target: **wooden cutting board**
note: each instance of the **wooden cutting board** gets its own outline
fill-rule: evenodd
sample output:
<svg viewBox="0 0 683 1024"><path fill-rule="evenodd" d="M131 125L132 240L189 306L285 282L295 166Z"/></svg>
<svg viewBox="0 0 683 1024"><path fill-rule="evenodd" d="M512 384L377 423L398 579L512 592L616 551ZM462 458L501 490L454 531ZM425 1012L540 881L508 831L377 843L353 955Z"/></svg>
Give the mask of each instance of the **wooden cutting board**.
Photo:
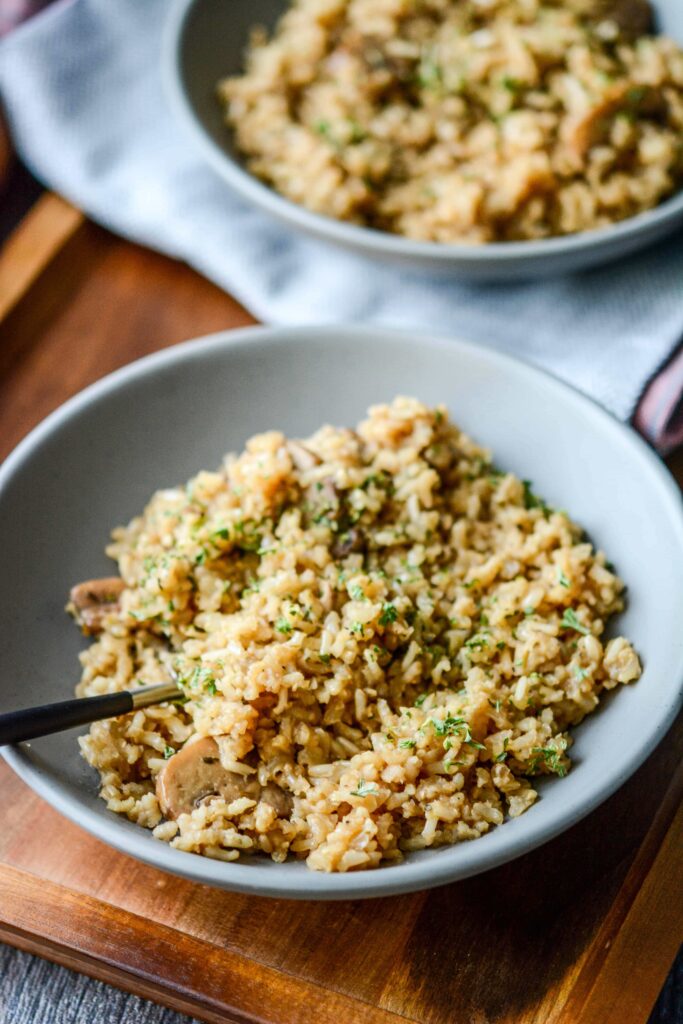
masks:
<svg viewBox="0 0 683 1024"><path fill-rule="evenodd" d="M679 767L683 728L680 720L635 777L595 813L558 839L519 860L477 878L421 894L377 900L321 904L262 899L216 891L162 874L106 847L58 815L0 763L0 939L209 1021L264 1022L275 1024L388 1024L405 1020L429 1024L635 1024L645 1023L683 937L683 775ZM4 457L29 429L75 391L130 360L189 337L251 322L239 305L188 268L109 235L57 197L47 195L38 204L0 254L0 455ZM683 460L678 461L678 479L683 481Z"/></svg>

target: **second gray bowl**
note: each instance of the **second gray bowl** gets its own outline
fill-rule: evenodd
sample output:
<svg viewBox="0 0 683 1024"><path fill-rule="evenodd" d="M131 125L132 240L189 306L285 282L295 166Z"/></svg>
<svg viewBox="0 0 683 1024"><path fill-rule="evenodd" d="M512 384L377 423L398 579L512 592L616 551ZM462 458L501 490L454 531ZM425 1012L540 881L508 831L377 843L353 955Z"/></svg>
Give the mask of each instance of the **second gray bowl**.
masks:
<svg viewBox="0 0 683 1024"><path fill-rule="evenodd" d="M240 72L251 26L258 24L271 27L288 5L287 0L176 0L169 15L164 48L164 75L172 105L210 164L239 195L294 228L365 255L427 272L437 272L478 280L506 280L558 275L606 263L654 243L683 223L683 191L654 209L604 229L544 240L486 244L477 246L421 242L340 221L310 211L279 195L246 170L235 148L216 95L216 83L222 78ZM683 6L680 0L656 0L658 28L683 44Z"/></svg>

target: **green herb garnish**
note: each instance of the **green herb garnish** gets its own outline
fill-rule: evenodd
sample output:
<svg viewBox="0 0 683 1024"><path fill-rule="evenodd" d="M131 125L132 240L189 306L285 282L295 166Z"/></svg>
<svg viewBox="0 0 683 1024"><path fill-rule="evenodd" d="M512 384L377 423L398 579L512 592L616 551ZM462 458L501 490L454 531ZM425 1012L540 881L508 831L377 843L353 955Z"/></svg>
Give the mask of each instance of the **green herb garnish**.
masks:
<svg viewBox="0 0 683 1024"><path fill-rule="evenodd" d="M552 510L545 502L542 498L533 493L532 488L532 482L528 480L523 480L522 482L524 493L523 495L524 505L527 510L537 508L541 510L544 516L548 517Z"/></svg>
<svg viewBox="0 0 683 1024"><path fill-rule="evenodd" d="M514 94L516 94L525 86L519 79L506 75L502 77L501 83L505 89Z"/></svg>
<svg viewBox="0 0 683 1024"><path fill-rule="evenodd" d="M432 56L426 55L422 57L419 65L417 76L419 84L425 89L436 90L440 89L443 83L443 74L442 69Z"/></svg>
<svg viewBox="0 0 683 1024"><path fill-rule="evenodd" d="M313 129L316 133L330 141L331 141L331 127L328 121L324 120L319 120L313 123Z"/></svg>
<svg viewBox="0 0 683 1024"><path fill-rule="evenodd" d="M488 639L481 633L474 635L466 641L463 646L470 649L480 650L488 646Z"/></svg>
<svg viewBox="0 0 683 1024"><path fill-rule="evenodd" d="M396 621L398 617L398 612L395 606L389 602L383 603L382 612L379 619L379 624L382 626L386 626Z"/></svg>
<svg viewBox="0 0 683 1024"><path fill-rule="evenodd" d="M501 752L493 758L494 763L500 763L505 761L508 755L508 749L509 739L507 736L504 740L503 748Z"/></svg>
<svg viewBox="0 0 683 1024"><path fill-rule="evenodd" d="M368 795L378 795L378 791L377 787L361 778L358 783L357 789L352 791L351 794L360 797L364 797Z"/></svg>
<svg viewBox="0 0 683 1024"><path fill-rule="evenodd" d="M536 747L531 749L534 755L529 762L529 769L532 773L536 771L541 763L546 767L548 771L560 777L566 776L566 768L561 762L562 751L552 747Z"/></svg>
<svg viewBox="0 0 683 1024"><path fill-rule="evenodd" d="M585 635L589 635L591 631L580 622L574 610L570 608L566 608L561 621L561 625L563 628L572 629Z"/></svg>

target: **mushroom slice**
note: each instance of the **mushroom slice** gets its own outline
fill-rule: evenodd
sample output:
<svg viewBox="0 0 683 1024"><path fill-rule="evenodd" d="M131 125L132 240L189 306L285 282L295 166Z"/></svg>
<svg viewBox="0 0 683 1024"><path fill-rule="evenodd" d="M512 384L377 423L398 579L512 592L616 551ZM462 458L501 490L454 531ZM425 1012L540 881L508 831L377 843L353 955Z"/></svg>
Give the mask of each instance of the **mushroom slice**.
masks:
<svg viewBox="0 0 683 1024"><path fill-rule="evenodd" d="M366 547L366 540L364 532L359 527L352 527L338 537L332 547L332 553L335 558L340 559L344 558L353 553L359 553L364 551Z"/></svg>
<svg viewBox="0 0 683 1024"><path fill-rule="evenodd" d="M70 592L70 599L67 609L74 617L86 634L95 634L101 632L104 627L104 617L119 609L119 599L122 592L125 588L125 583L120 577L111 577L85 581L74 586Z"/></svg>
<svg viewBox="0 0 683 1024"><path fill-rule="evenodd" d="M280 817L287 817L291 809L291 798L277 784L269 783L263 788L255 778L228 771L222 766L217 743L212 737L205 737L197 741L187 744L165 763L157 778L156 793L162 811L167 818L174 819L184 813L190 813L204 798L221 795L228 803L243 797L270 804Z"/></svg>
<svg viewBox="0 0 683 1024"><path fill-rule="evenodd" d="M659 116L666 108L666 101L659 89L645 85L618 83L609 88L595 105L568 123L567 142L579 158L583 158L592 147L601 143L608 137L613 118L622 111L632 116L639 115L646 117Z"/></svg>
<svg viewBox="0 0 683 1024"><path fill-rule="evenodd" d="M283 818L288 818L292 809L292 800L290 795L278 785L274 783L268 783L262 789L260 795L260 800L269 805L274 809L278 817Z"/></svg>
<svg viewBox="0 0 683 1024"><path fill-rule="evenodd" d="M567 123L567 141L569 146L578 158L583 159L589 150L601 141L608 133L612 117L624 106L628 87L624 83L620 83L607 90L601 98L589 108Z"/></svg>

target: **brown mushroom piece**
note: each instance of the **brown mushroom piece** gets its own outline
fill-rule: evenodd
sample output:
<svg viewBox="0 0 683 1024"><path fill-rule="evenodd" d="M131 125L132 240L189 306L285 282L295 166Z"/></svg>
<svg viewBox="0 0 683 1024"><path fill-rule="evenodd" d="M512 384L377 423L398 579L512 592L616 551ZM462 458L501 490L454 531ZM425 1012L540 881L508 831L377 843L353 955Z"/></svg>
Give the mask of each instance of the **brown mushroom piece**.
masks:
<svg viewBox="0 0 683 1024"><path fill-rule="evenodd" d="M667 106L660 90L647 86L618 83L608 89L598 102L573 122L567 136L568 144L579 158L583 158L591 148L604 142L608 137L614 117L622 111L630 116L639 115L649 117L658 116Z"/></svg>
<svg viewBox="0 0 683 1024"><path fill-rule="evenodd" d="M567 142L578 158L584 158L587 152L607 135L610 125L610 119L623 107L628 89L627 85L620 83L607 90L603 96L593 105L572 121L571 128L568 123Z"/></svg>
<svg viewBox="0 0 683 1024"><path fill-rule="evenodd" d="M359 553L364 551L366 547L366 541L365 536L362 530L356 527L351 527L349 530L341 534L335 541L332 547L332 553L335 558L343 558L353 553Z"/></svg>
<svg viewBox="0 0 683 1024"><path fill-rule="evenodd" d="M282 788L273 783L261 786L255 777L246 777L238 773L228 771L222 766L217 743L212 737L206 737L184 746L165 763L157 778L156 793L162 811L167 818L174 819L184 813L190 813L204 798L221 795L228 803L243 797L269 804L276 812L279 817L288 817L291 810L291 798Z"/></svg>
<svg viewBox="0 0 683 1024"><path fill-rule="evenodd" d="M600 20L608 20L614 22L619 29L621 35L625 40L632 41L638 38L652 33L654 29L654 18L652 6L647 0L597 0L596 7L596 14Z"/></svg>
<svg viewBox="0 0 683 1024"><path fill-rule="evenodd" d="M125 588L125 583L120 577L111 577L85 581L74 586L70 592L70 599L67 609L74 617L85 633L94 634L101 632L104 626L104 620L105 616L119 610L119 599L122 592Z"/></svg>

